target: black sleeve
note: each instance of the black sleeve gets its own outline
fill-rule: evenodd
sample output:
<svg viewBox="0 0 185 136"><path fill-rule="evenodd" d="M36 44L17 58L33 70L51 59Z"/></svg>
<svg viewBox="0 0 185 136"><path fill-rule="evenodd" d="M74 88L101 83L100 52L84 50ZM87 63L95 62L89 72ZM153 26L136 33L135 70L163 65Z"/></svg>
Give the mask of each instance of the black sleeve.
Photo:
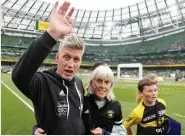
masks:
<svg viewBox="0 0 185 136"><path fill-rule="evenodd" d="M15 66L12 72L12 79L14 83L21 92L29 98L30 98L30 94L34 92L29 91L30 85L30 84L36 86L38 82L36 82L30 83L34 80L36 81L40 79L38 78L37 78L36 74L35 74L37 70L50 52L51 52L52 48L56 43L56 41L46 32L45 31L42 35L32 42L30 46L27 50L21 57ZM31 91L35 91L37 90L33 90Z"/></svg>
<svg viewBox="0 0 185 136"><path fill-rule="evenodd" d="M121 125L122 124L122 120L123 116L122 115L121 105L117 100L116 102L116 108L117 106L116 111L116 116L114 121L114 125Z"/></svg>

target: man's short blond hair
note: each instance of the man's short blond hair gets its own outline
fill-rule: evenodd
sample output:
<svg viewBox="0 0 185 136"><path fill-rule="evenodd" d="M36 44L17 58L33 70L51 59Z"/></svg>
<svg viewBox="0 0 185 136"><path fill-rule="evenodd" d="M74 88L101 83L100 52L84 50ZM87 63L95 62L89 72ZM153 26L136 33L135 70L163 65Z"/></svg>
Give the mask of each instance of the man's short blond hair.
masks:
<svg viewBox="0 0 185 136"><path fill-rule="evenodd" d="M62 48L66 47L79 50L82 50L84 54L85 46L84 40L75 34L73 33L71 33L71 34L67 36L60 42L59 49L58 51L60 52L62 49Z"/></svg>

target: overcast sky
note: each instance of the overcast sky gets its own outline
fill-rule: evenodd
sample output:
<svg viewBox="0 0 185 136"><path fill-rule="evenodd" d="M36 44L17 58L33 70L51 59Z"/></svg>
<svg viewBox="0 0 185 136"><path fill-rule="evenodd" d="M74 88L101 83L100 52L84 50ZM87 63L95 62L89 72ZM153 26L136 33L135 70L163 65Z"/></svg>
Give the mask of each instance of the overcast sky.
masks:
<svg viewBox="0 0 185 136"><path fill-rule="evenodd" d="M79 9L87 9L92 10L96 10L100 9L98 10L113 9L118 8L125 7L129 5L131 5L141 2L145 1L143 0L67 0L70 1L73 6ZM53 2L57 0L55 0L48 0L46 1ZM59 0L60 3L63 3L64 0ZM47 0L43 0L45 1Z"/></svg>

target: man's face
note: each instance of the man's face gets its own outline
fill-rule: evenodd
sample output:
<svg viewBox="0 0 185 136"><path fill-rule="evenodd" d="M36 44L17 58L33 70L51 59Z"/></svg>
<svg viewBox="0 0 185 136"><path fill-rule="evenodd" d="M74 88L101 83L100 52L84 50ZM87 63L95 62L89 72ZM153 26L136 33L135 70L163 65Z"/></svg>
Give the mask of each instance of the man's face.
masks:
<svg viewBox="0 0 185 136"><path fill-rule="evenodd" d="M95 96L97 100L102 100L106 97L110 90L112 86L112 82L108 79L105 79L97 78L91 81L91 86Z"/></svg>
<svg viewBox="0 0 185 136"><path fill-rule="evenodd" d="M83 51L81 50L74 49L66 47L63 47L61 51L56 54L56 62L58 65L57 70L57 74L63 78L67 80L72 80L75 75L77 72L79 68L81 63L81 59L83 54Z"/></svg>
<svg viewBox="0 0 185 136"><path fill-rule="evenodd" d="M143 88L143 92L141 92L141 94L145 103L146 104L151 105L155 104L156 100L157 100L158 94L157 85L156 84L150 85L149 86L147 85L146 84Z"/></svg>

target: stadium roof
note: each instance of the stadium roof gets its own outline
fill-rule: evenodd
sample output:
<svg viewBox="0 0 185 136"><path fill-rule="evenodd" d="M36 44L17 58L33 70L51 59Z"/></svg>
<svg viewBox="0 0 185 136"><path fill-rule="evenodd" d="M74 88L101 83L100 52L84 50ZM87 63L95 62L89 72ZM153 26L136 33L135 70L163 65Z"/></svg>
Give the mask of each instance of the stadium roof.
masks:
<svg viewBox="0 0 185 136"><path fill-rule="evenodd" d="M75 27L74 29L77 34L85 39L87 43L94 44L112 44L120 42L131 41L134 39L141 39L149 37L154 37L155 35L166 34L179 30L184 30L185 26L185 0L143 0L142 2L136 3L129 6L125 6L123 1L123 7L112 9L104 10L100 10L78 9L77 7L73 16L75 20ZM50 16L53 3L50 3L46 1L38 0L2 0L2 17L1 21L3 33L19 33L29 36L29 35L34 36L38 35L40 32L36 30L36 20L48 21Z"/></svg>
<svg viewBox="0 0 185 136"><path fill-rule="evenodd" d="M126 1L120 0L67 0L71 2L72 6L78 9L98 10L102 10L113 9L117 8L126 7L126 6L135 4L139 2L143 1L145 0L124 0ZM53 3L57 0L44 0L42 1L47 1L51 3ZM65 0L61 0L59 2L61 3Z"/></svg>

